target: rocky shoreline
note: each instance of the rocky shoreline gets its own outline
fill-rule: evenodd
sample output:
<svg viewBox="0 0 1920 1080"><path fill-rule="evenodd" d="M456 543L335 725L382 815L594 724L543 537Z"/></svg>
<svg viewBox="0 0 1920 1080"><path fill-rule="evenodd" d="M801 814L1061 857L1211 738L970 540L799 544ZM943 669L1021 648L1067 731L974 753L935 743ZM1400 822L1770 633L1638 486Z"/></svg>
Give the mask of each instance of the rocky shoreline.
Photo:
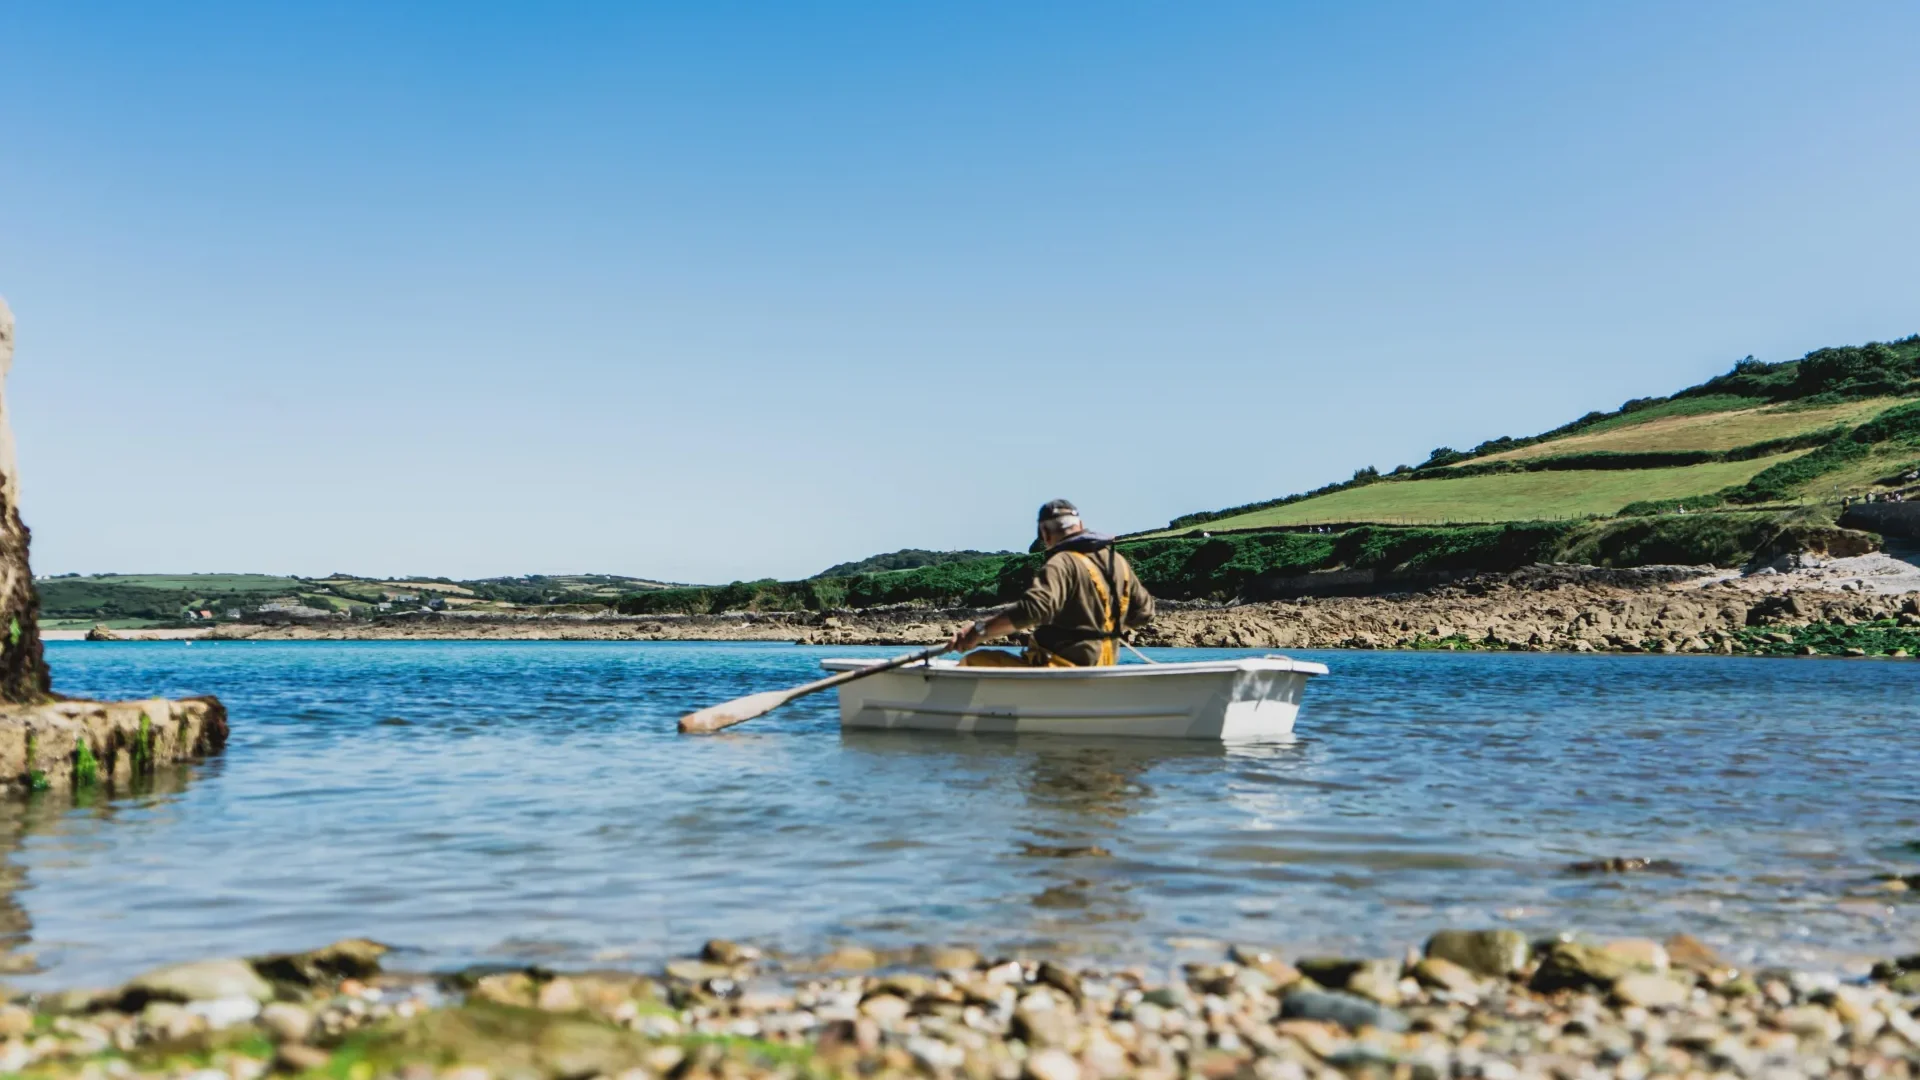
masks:
<svg viewBox="0 0 1920 1080"><path fill-rule="evenodd" d="M1624 570L1540 565L1507 574L1480 575L1419 592L1361 596L1327 596L1247 604L1166 603L1155 623L1136 636L1141 645L1234 648L1315 649L1353 648L1889 656L1920 655L1920 567L1882 555L1827 561L1807 559L1745 573L1702 567L1652 567ZM812 645L927 645L943 640L984 611L901 606L850 611L630 616L587 614L503 617L452 613L424 613L369 622L333 620L273 625L224 624L198 632L156 631L150 637L196 636L216 640L681 640L789 642Z"/></svg>
<svg viewBox="0 0 1920 1080"><path fill-rule="evenodd" d="M227 711L215 697L198 697L179 700L155 699L113 702L61 698L38 704L0 704L0 794L101 788L109 791L122 790L160 765L190 761L221 751L228 737Z"/></svg>
<svg viewBox="0 0 1920 1080"><path fill-rule="evenodd" d="M1109 1078L1556 1077L1677 1075L1910 1077L1920 1075L1920 955L1887 960L1861 978L1773 969L1743 971L1694 938L1594 940L1570 933L1533 941L1514 929L1443 931L1401 957L1287 957L1259 945L1217 946L1214 955L1163 975L1140 968L1072 968L1046 959L985 957L965 946L926 947L888 955L852 945L814 958L777 958L722 940L650 974L490 968L435 975L383 971L386 946L356 939L309 952L171 965L108 989L11 996L0 1008L0 1072L31 1077L190 1077L194 1080L249 1080L272 1072L366 1080L889 1076L1007 1080L1105 1080Z"/></svg>

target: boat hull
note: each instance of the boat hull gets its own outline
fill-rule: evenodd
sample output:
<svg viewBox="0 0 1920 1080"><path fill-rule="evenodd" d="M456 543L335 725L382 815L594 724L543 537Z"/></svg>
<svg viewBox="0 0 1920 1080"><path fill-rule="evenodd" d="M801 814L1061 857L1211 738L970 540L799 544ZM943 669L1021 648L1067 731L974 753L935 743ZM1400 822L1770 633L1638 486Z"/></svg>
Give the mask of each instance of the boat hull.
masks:
<svg viewBox="0 0 1920 1080"><path fill-rule="evenodd" d="M1291 733L1308 678L1326 673L1326 666L1279 657L1238 660L1068 669L970 668L943 661L876 674L839 687L840 718L843 728L989 733L1035 733L1241 741L1281 737ZM822 665L830 670L849 670L873 663L866 660L828 660Z"/></svg>

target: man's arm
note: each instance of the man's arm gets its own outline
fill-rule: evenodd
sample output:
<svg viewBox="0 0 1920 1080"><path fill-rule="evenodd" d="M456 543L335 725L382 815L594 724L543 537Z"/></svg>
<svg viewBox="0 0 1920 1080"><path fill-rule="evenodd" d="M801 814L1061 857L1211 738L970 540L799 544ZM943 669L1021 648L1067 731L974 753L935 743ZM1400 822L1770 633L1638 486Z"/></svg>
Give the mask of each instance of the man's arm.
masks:
<svg viewBox="0 0 1920 1080"><path fill-rule="evenodd" d="M1065 572L1059 559L1049 559L1036 574L1033 583L1019 601L1005 610L971 625L955 634L949 644L951 650L964 652L980 644L1006 635L1015 631L1050 622L1056 617L1068 594Z"/></svg>
<svg viewBox="0 0 1920 1080"><path fill-rule="evenodd" d="M977 621L957 632L949 643L949 651L966 652L983 642L993 640L1013 632L1017 627L1012 617L1005 611L986 619Z"/></svg>

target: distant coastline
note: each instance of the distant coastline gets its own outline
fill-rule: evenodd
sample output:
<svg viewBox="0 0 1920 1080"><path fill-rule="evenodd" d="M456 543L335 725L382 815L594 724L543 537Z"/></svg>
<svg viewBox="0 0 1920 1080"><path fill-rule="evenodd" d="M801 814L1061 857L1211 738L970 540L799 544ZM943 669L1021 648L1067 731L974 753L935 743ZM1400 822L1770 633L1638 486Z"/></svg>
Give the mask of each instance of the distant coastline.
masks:
<svg viewBox="0 0 1920 1080"><path fill-rule="evenodd" d="M1920 566L1877 553L1829 560L1797 557L1747 573L1679 566L1615 570L1569 566L1536 566L1505 574L1472 575L1420 591L1356 596L1321 596L1263 603L1171 603L1136 639L1143 646L1310 649L1406 649L1907 657L1920 654ZM756 641L817 645L924 645L938 642L988 609L896 605L857 611L623 615L613 613L508 615L426 611L373 621L327 618L94 632L95 638L134 641L470 640L487 641ZM76 640L87 632L54 630L49 640Z"/></svg>

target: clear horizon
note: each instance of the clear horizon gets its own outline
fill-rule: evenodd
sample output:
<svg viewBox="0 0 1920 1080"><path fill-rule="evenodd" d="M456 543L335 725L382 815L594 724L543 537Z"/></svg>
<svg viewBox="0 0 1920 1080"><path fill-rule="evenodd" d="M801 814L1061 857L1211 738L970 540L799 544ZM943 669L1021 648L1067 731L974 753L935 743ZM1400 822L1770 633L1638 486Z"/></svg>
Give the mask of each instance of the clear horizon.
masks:
<svg viewBox="0 0 1920 1080"><path fill-rule="evenodd" d="M1920 71L1909 61L1920 9L1906 4L1377 5L730 7L345 4L310 10L231 4L9 8L0 18L0 287L19 323L9 394L36 574L238 572L474 577L595 572L692 583L797 576L894 548L1022 548L1043 500L1072 497L1097 529L1134 532L1186 513L1279 496L1503 435L1524 435L1718 374L1749 353L1767 361L1919 332Z"/></svg>

